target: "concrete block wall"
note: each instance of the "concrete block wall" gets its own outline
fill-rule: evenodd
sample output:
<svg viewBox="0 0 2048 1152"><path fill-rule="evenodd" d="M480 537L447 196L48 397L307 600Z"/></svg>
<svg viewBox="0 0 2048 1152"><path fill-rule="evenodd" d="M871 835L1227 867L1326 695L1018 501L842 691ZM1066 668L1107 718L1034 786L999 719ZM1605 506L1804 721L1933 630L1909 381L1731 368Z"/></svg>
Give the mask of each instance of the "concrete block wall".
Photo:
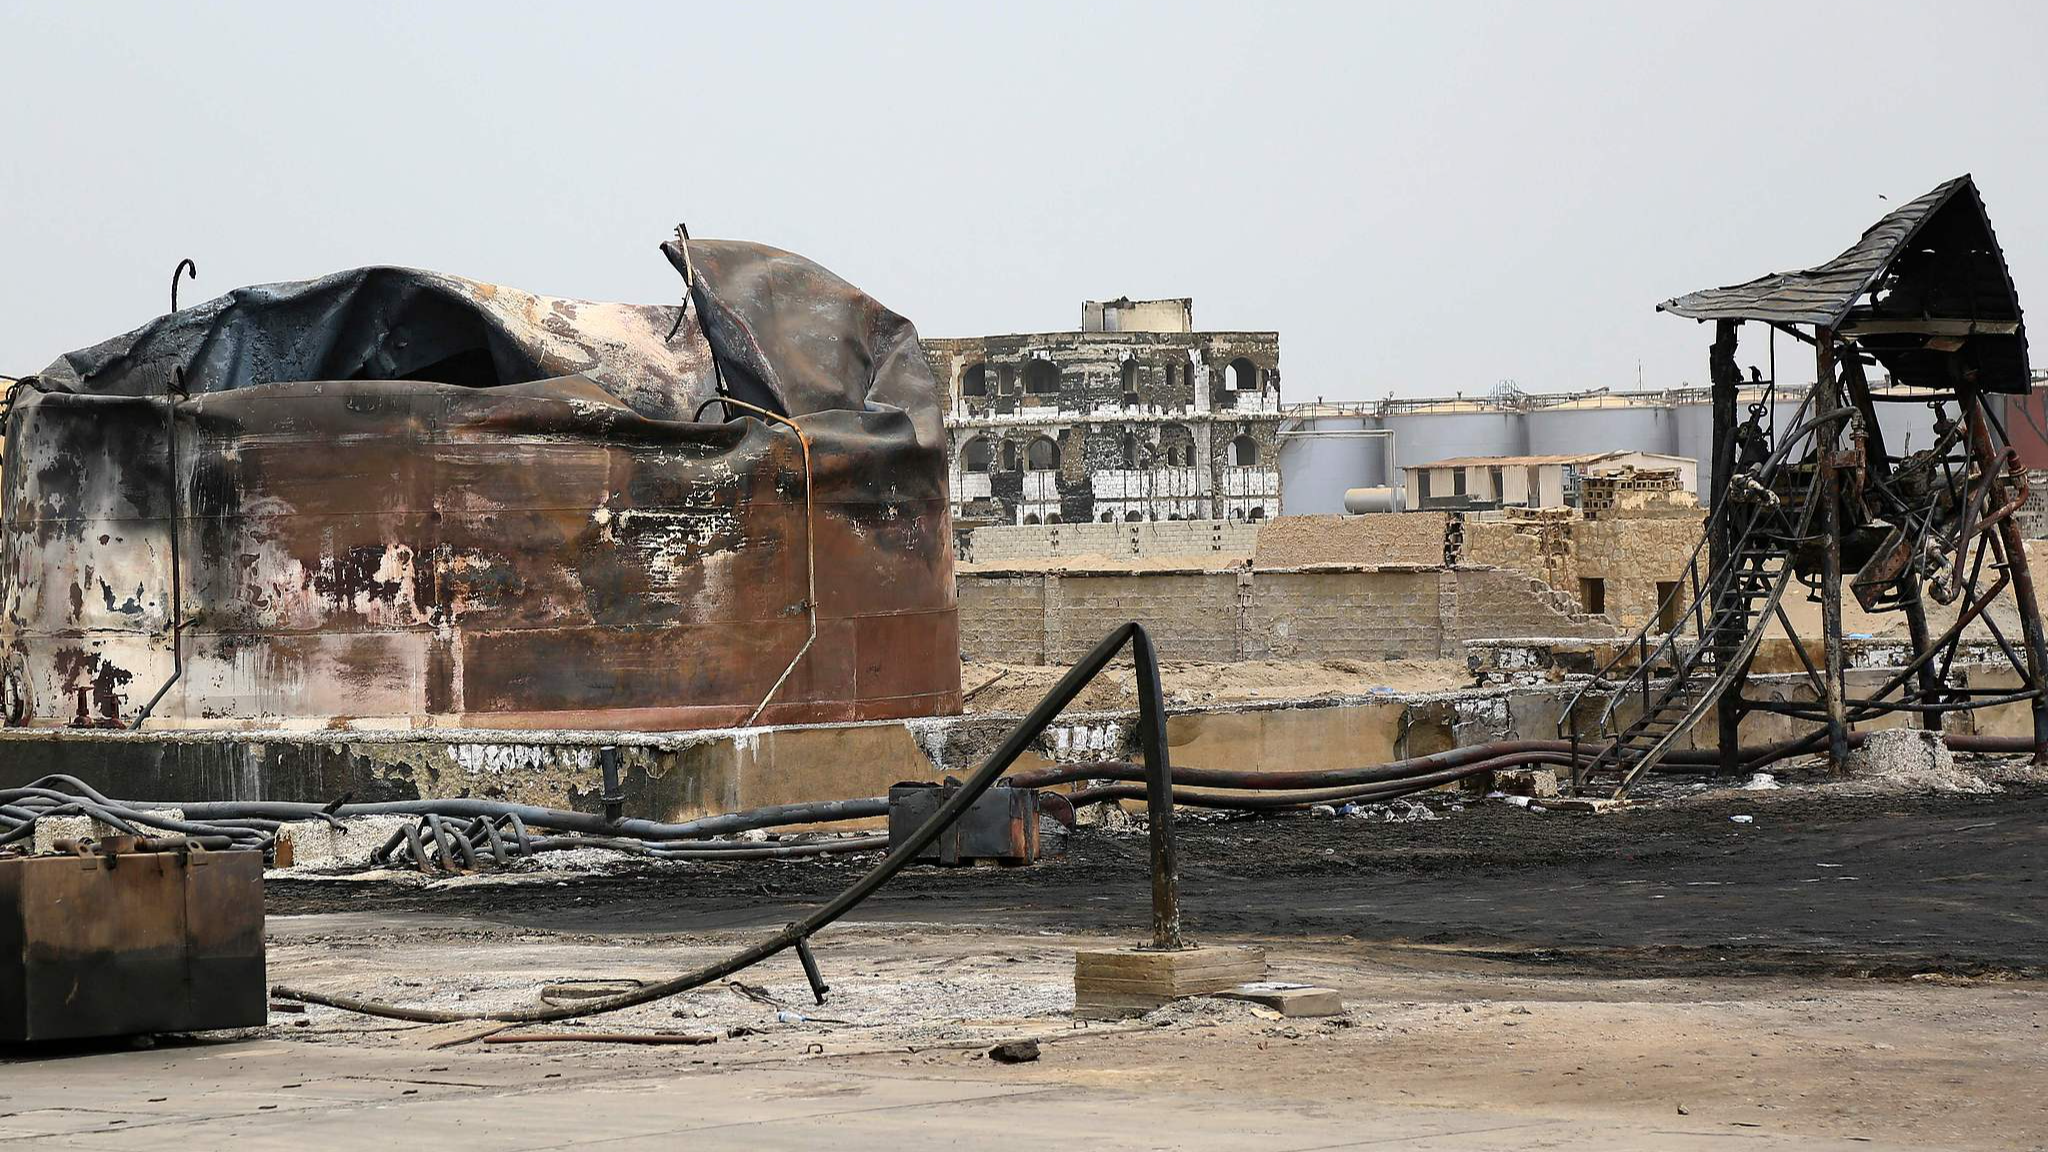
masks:
<svg viewBox="0 0 2048 1152"><path fill-rule="evenodd" d="M1376 660L1436 658L1444 651L1444 632L1440 601L1441 571L1265 572L1250 574L1251 593L1244 646L1249 659L1345 659Z"/></svg>
<svg viewBox="0 0 2048 1152"><path fill-rule="evenodd" d="M2048 536L2048 469L2027 469L2028 494L2026 500L2014 514L2014 518L2020 525L2024 536L2029 539L2041 539Z"/></svg>
<svg viewBox="0 0 2048 1152"><path fill-rule="evenodd" d="M1249 559L1254 550L1260 526L1242 521L1191 520L1178 521L1029 525L1002 525L976 528L970 533L966 560L977 565L1079 556L1154 558L1182 556L1224 556Z"/></svg>
<svg viewBox="0 0 2048 1152"><path fill-rule="evenodd" d="M1464 640L1500 637L1594 637L1614 635L1618 630L1609 618L1577 613L1575 601L1552 588L1548 583L1516 570L1501 568L1461 568L1447 574L1455 580L1455 610L1446 613L1444 629L1449 643L1461 655Z"/></svg>
<svg viewBox="0 0 2048 1152"><path fill-rule="evenodd" d="M1544 581L1561 594L1577 601L1583 579L1603 580L1606 614L1625 629L1634 631L1655 616L1658 604L1657 583L1681 581L1702 532L1703 513L1677 516L1622 516L1599 520L1519 518L1492 520L1469 519L1464 526L1463 556L1472 564L1515 569Z"/></svg>
<svg viewBox="0 0 2048 1152"><path fill-rule="evenodd" d="M1044 579L1043 649L1048 664L1069 664L1088 653L1113 626L1133 619L1143 623L1166 658L1210 660L1242 659L1238 572L1185 572L1078 576L1048 574Z"/></svg>
<svg viewBox="0 0 2048 1152"><path fill-rule="evenodd" d="M961 573L956 575L960 645L966 659L1025 664L1046 664L1045 633L1046 576L1042 574L998 575L984 576Z"/></svg>
<svg viewBox="0 0 2048 1152"><path fill-rule="evenodd" d="M1408 512L1341 516L1289 516L1259 525L1253 563L1257 569L1299 568L1319 565L1384 566L1393 564L1435 566L1443 564L1447 515L1440 512Z"/></svg>
<svg viewBox="0 0 2048 1152"><path fill-rule="evenodd" d="M1464 639L1506 636L1595 637L1615 634L1611 620L1572 614L1572 604L1542 582L1512 569L1387 568L1340 571L1219 571L1060 573L962 573L957 577L963 653L972 662L1068 664L1083 654L1114 624L1137 619L1151 631L1166 658L1204 661L1463 658Z"/></svg>

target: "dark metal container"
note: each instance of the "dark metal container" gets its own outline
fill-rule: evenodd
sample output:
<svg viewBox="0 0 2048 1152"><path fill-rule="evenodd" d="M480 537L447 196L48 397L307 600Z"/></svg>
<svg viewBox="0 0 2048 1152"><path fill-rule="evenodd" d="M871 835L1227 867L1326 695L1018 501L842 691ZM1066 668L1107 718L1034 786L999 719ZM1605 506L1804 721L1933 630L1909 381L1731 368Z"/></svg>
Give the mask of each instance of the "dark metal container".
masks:
<svg viewBox="0 0 2048 1152"><path fill-rule="evenodd" d="M1040 796L1035 789L995 786L986 791L917 858L917 862L951 865L987 861L1010 865L1029 864L1039 859ZM946 800L953 786L919 783L892 785L889 794L889 835L891 851L910 837Z"/></svg>
<svg viewBox="0 0 2048 1152"><path fill-rule="evenodd" d="M261 852L165 850L0 858L0 1041L36 1041L256 1026L267 1022Z"/></svg>

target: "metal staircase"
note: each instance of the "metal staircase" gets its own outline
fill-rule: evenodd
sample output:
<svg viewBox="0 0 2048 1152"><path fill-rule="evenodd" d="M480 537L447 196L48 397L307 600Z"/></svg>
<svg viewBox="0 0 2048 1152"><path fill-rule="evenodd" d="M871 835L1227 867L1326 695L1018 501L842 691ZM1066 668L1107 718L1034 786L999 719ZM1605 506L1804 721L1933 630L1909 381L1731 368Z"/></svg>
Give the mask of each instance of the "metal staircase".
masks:
<svg viewBox="0 0 2048 1152"><path fill-rule="evenodd" d="M1686 578L1669 592L1655 617L1569 700L1559 732L1577 744L1591 741L1598 746L1592 759L1573 772L1574 791L1582 792L1606 779L1615 780L1614 797L1619 798L1692 730L1724 694L1738 686L1771 619L1784 616L1778 602L1794 578L1793 553L1812 536L1815 472L1810 465L1781 466L1777 455L1725 492L1690 559ZM1704 572L1708 543L1726 517L1734 545L1720 567ZM1590 727L1580 720L1589 696L1606 695Z"/></svg>

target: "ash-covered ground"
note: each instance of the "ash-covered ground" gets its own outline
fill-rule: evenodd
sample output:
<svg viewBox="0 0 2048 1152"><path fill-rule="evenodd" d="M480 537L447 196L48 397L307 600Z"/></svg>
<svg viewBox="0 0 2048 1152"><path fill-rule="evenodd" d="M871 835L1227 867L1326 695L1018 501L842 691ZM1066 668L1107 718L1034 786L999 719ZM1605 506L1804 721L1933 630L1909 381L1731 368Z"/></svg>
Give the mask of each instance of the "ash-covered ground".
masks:
<svg viewBox="0 0 2048 1152"><path fill-rule="evenodd" d="M1867 794L1852 788L1804 785L1766 792L1663 783L1649 801L1601 816L1543 811L1475 797L1434 796L1424 815L1405 805L1344 817L1184 818L1178 822L1184 919L1194 937L1343 939L1448 950L1511 964L1613 975L2037 975L2048 969L2048 884L2048 786L2016 782L1993 794L1917 793ZM346 911L454 915L553 932L684 934L778 927L840 890L875 860L873 855L780 862L621 866L595 875L520 870L495 881L429 885L280 880L268 887L272 915ZM851 915L852 922L916 921L1000 931L1137 937L1148 920L1147 839L1142 828L1083 828L1065 837L1059 856L1025 868L910 869Z"/></svg>

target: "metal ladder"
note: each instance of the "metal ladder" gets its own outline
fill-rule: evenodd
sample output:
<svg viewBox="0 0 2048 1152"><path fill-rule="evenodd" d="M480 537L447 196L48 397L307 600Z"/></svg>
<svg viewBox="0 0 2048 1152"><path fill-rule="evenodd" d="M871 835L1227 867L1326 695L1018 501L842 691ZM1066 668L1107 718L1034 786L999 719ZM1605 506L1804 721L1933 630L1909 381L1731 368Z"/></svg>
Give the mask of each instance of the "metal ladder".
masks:
<svg viewBox="0 0 2048 1152"><path fill-rule="evenodd" d="M1758 485L1722 501L1713 518L1734 517L1734 548L1719 569L1700 575L1707 545L1716 526L1711 519L1688 563L1687 578L1668 593L1655 616L1569 701L1559 726L1575 744L1590 739L1601 743L1592 760L1573 773L1575 791L1603 777L1614 777L1616 799L1662 759L1742 677L1773 616L1783 616L1778 604L1794 573L1791 554L1811 531L1813 472L1801 468L1788 473L1776 492ZM1581 702L1591 692L1607 693L1590 733L1578 724ZM1610 677L1631 654L1636 662L1619 681ZM1633 701L1641 705L1633 719L1622 722L1623 707ZM1690 591L1683 613L1672 611Z"/></svg>

